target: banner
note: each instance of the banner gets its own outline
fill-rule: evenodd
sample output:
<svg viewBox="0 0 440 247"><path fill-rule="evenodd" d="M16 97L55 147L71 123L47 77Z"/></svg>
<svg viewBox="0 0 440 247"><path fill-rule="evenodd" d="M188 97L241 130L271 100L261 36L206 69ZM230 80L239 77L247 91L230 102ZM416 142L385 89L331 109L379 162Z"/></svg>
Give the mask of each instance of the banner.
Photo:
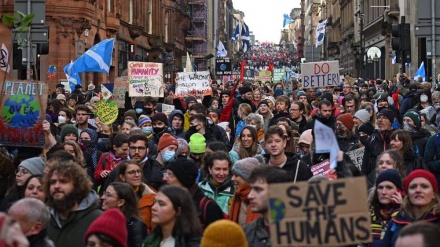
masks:
<svg viewBox="0 0 440 247"><path fill-rule="evenodd" d="M322 45L325 37L326 27L327 23L327 19L317 24L316 29L316 38L315 47L319 47L317 46Z"/></svg>
<svg viewBox="0 0 440 247"><path fill-rule="evenodd" d="M371 221L367 199L367 189L365 176L355 178L341 179L330 181L322 181L319 183L309 183L305 182L295 183L269 184L270 236L272 246L277 247L286 246L342 246L367 242L371 242Z"/></svg>
<svg viewBox="0 0 440 247"><path fill-rule="evenodd" d="M116 121L116 120L118 116L118 107L113 100L104 99L99 101L98 101L95 106L95 116L99 118L100 122L106 125L109 125Z"/></svg>
<svg viewBox="0 0 440 247"><path fill-rule="evenodd" d="M360 148L350 151L346 153L351 159L358 169L361 170L362 164L365 148L366 147L361 147L363 148Z"/></svg>
<svg viewBox="0 0 440 247"><path fill-rule="evenodd" d="M108 83L104 84L101 84L101 91L103 99L112 99L113 94L112 92L114 89L114 84L112 83Z"/></svg>
<svg viewBox="0 0 440 247"><path fill-rule="evenodd" d="M216 75L231 75L232 73L232 69L231 60L228 58L218 58L220 59L216 59Z"/></svg>
<svg viewBox="0 0 440 247"><path fill-rule="evenodd" d="M255 79L255 73L254 73L255 71L253 66L245 66L244 69L245 70L244 73L244 80L247 81L252 81L252 83Z"/></svg>
<svg viewBox="0 0 440 247"><path fill-rule="evenodd" d="M271 81L272 77L272 72L270 71L259 71L258 75L258 79L262 81L262 82Z"/></svg>
<svg viewBox="0 0 440 247"><path fill-rule="evenodd" d="M195 96L198 95L212 95L212 90L209 83L210 77L209 71L199 71L197 72L182 72L178 73L178 80L176 86L175 97Z"/></svg>
<svg viewBox="0 0 440 247"><path fill-rule="evenodd" d="M301 73L302 83L303 88L311 88L333 86L339 86L340 82L339 67L339 61L324 61L326 62L321 62L301 63Z"/></svg>
<svg viewBox="0 0 440 247"><path fill-rule="evenodd" d="M46 83L31 81L5 81L4 87L0 82L0 87L3 89L2 96L0 100L0 107L1 111L0 118L0 145L11 146L44 147L45 142L45 138L42 126L47 106L48 92Z"/></svg>
<svg viewBox="0 0 440 247"><path fill-rule="evenodd" d="M277 82L284 79L285 77L285 69L281 68L282 69L274 69L273 74L273 82Z"/></svg>
<svg viewBox="0 0 440 247"><path fill-rule="evenodd" d="M163 80L163 63L138 62L128 62L128 69L129 91L129 97L141 97L145 96L158 97L164 97Z"/></svg>

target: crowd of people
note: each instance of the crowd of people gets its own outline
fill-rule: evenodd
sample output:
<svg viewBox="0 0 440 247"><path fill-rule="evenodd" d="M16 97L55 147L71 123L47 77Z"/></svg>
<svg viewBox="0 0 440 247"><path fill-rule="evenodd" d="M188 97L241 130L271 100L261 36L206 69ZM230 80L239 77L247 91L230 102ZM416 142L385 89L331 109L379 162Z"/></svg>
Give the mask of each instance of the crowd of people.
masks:
<svg viewBox="0 0 440 247"><path fill-rule="evenodd" d="M146 97L132 105L127 93L125 107L114 124L105 125L94 115L95 105L100 99L92 83L84 93L79 84L70 95L60 86L51 97L43 127L46 141L44 148L16 147L0 147L0 211L8 214L0 214L0 246L166 246L270 246L268 185L285 182L316 181L365 176L368 184L369 200L363 203L370 205L372 242L358 246L431 246L440 240L440 199L438 195L440 172L440 114L440 91L432 90L432 83L412 81L404 75L398 75L392 80L363 81L346 77L339 86L320 88L298 88L299 83L293 83L293 93L287 94L282 82L243 82L225 83L211 81L212 95L197 95L180 98L174 97L174 87L166 87L164 98ZM316 153L313 129L317 120L333 130L342 154L337 166L328 176L313 175L311 167L329 160L330 153ZM350 158L347 152L364 149L361 163ZM175 105L172 112L162 112L162 104ZM421 241L426 245L415 245Z"/></svg>

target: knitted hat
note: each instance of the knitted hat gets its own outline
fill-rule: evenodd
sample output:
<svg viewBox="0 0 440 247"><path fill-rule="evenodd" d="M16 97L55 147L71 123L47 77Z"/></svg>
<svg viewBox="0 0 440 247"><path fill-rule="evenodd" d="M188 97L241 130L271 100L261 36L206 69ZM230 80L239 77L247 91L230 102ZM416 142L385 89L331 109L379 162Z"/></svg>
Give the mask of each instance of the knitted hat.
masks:
<svg viewBox="0 0 440 247"><path fill-rule="evenodd" d="M139 118L138 122L138 126L142 126L143 124L148 122L152 122L150 118L148 116L144 115L140 115Z"/></svg>
<svg viewBox="0 0 440 247"><path fill-rule="evenodd" d="M353 118L351 114L349 113L344 113L346 114L342 114L337 117L337 120L341 122L350 130L352 130L354 126Z"/></svg>
<svg viewBox="0 0 440 247"><path fill-rule="evenodd" d="M354 117L358 118L363 124L369 121L370 121L371 116L369 112L365 109L360 109L362 110L358 110L354 115Z"/></svg>
<svg viewBox="0 0 440 247"><path fill-rule="evenodd" d="M425 170L419 169L413 171L404 179L403 184L405 194L408 194L408 191L410 183L413 179L418 178L424 178L428 180L433 188L433 189L436 194L438 193L438 189L436 177L430 172Z"/></svg>
<svg viewBox="0 0 440 247"><path fill-rule="evenodd" d="M306 96L306 93L303 91L298 91L297 93L297 97L304 96Z"/></svg>
<svg viewBox="0 0 440 247"><path fill-rule="evenodd" d="M124 118L123 116L124 120L126 117L131 117L136 120L137 120L136 112L135 111L131 109L132 110L129 110L124 113Z"/></svg>
<svg viewBox="0 0 440 247"><path fill-rule="evenodd" d="M266 100L269 100L272 104L274 107L276 102L273 96L268 96L267 95Z"/></svg>
<svg viewBox="0 0 440 247"><path fill-rule="evenodd" d="M222 95L226 94L226 95L230 96L231 95L231 91L229 90L223 90L222 92L221 90L220 97L221 99Z"/></svg>
<svg viewBox="0 0 440 247"><path fill-rule="evenodd" d="M223 220L218 220L212 223L205 229L201 242L200 247L232 247L230 246L239 247L247 247L248 245L243 229L236 223L230 220L222 219Z"/></svg>
<svg viewBox="0 0 440 247"><path fill-rule="evenodd" d="M176 138L171 135L167 133L164 133L160 138L158 143L157 150L158 152L167 147L171 145L175 145L178 146L178 143Z"/></svg>
<svg viewBox="0 0 440 247"><path fill-rule="evenodd" d="M324 99L330 102L333 107L333 95L331 93L325 92L321 97L322 100L324 100Z"/></svg>
<svg viewBox="0 0 440 247"><path fill-rule="evenodd" d="M376 187L377 188L380 183L384 181L388 181L394 184L398 189L402 190L402 180L397 170L392 169L388 169L379 173L378 177L377 177L375 185Z"/></svg>
<svg viewBox="0 0 440 247"><path fill-rule="evenodd" d="M421 118L419 114L415 111L409 111L405 113L403 117L407 117L411 118L414 123L415 124L417 128L419 128L421 123Z"/></svg>
<svg viewBox="0 0 440 247"><path fill-rule="evenodd" d="M253 92L252 88L248 86L244 86L240 88L239 91L241 95L242 93L242 95L247 93L249 92Z"/></svg>
<svg viewBox="0 0 440 247"><path fill-rule="evenodd" d="M395 116L393 111L385 108L386 109L382 109L378 114L377 112L377 117L379 117L381 115L385 116L391 123L393 123Z"/></svg>
<svg viewBox="0 0 440 247"><path fill-rule="evenodd" d="M237 161L235 162L232 168L232 172L236 175L241 177L242 178L246 181L247 181L251 173L254 169L255 168L261 164L256 158L250 157L249 158L245 158Z"/></svg>
<svg viewBox="0 0 440 247"><path fill-rule="evenodd" d="M373 134L374 130L374 126L371 124L363 124L359 127L358 132L363 132L370 136Z"/></svg>
<svg viewBox="0 0 440 247"><path fill-rule="evenodd" d="M88 86L88 90L94 90L95 89L95 85L92 83L91 82Z"/></svg>
<svg viewBox="0 0 440 247"><path fill-rule="evenodd" d="M268 107L269 107L269 104L267 100L261 100L259 103L257 108L258 108L262 105L264 104L265 105Z"/></svg>
<svg viewBox="0 0 440 247"><path fill-rule="evenodd" d="M168 119L165 113L159 112L158 112L154 114L151 119L152 122L159 121L163 122L164 124L168 126Z"/></svg>
<svg viewBox="0 0 440 247"><path fill-rule="evenodd" d="M65 125L62 129L60 133L61 141L64 142L64 140L65 136L72 133L73 134L77 135L78 138L78 130L75 126L71 124L66 124L68 125Z"/></svg>
<svg viewBox="0 0 440 247"><path fill-rule="evenodd" d="M191 101L197 102L197 99L195 97L191 96L190 96L185 99L185 103L188 105Z"/></svg>
<svg viewBox="0 0 440 247"><path fill-rule="evenodd" d="M128 235L126 225L126 218L119 209L112 208L107 210L103 213L91 223L86 232L84 236L84 242L86 243L89 237L90 236L97 233L103 234L109 237L114 240L120 245L124 247L127 247L127 241Z"/></svg>
<svg viewBox="0 0 440 247"><path fill-rule="evenodd" d="M66 101L66 96L63 94L58 94L56 98L58 100L62 100Z"/></svg>
<svg viewBox="0 0 440 247"><path fill-rule="evenodd" d="M205 153L206 149L206 141L205 137L201 134L200 133L196 133L191 135L189 144L190 150L191 153L200 154L201 154Z"/></svg>
<svg viewBox="0 0 440 247"><path fill-rule="evenodd" d="M198 169L195 163L190 159L182 157L180 157L170 162L165 168L171 170L180 182L181 184L187 188L189 188L196 183L196 181L198 174Z"/></svg>
<svg viewBox="0 0 440 247"><path fill-rule="evenodd" d="M311 145L312 141L313 141L312 130L313 129L307 129L309 130L305 130L301 135L299 139L298 144L302 144L300 143Z"/></svg>
<svg viewBox="0 0 440 247"><path fill-rule="evenodd" d="M43 157L33 157L35 158L30 158L22 161L19 165L18 167L20 167L24 168L29 171L32 175L36 175L43 174L43 172L45 168L45 164L43 159L41 158Z"/></svg>
<svg viewBox="0 0 440 247"><path fill-rule="evenodd" d="M385 101L389 100L388 99L388 94L386 93L380 93L375 96L376 100L376 102Z"/></svg>

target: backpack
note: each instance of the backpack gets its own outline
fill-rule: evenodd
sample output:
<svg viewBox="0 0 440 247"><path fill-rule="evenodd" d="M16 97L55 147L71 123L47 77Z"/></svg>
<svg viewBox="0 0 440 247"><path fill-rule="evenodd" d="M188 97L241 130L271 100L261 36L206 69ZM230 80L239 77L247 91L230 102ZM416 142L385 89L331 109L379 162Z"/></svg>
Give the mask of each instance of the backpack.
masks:
<svg viewBox="0 0 440 247"><path fill-rule="evenodd" d="M213 201L214 200L206 196L203 196L199 203L198 207L199 211L202 215L203 222L205 222L206 218L207 207L209 203ZM222 211L223 213L223 218L225 219L229 219L229 216ZM204 229L204 225L202 222L202 229Z"/></svg>

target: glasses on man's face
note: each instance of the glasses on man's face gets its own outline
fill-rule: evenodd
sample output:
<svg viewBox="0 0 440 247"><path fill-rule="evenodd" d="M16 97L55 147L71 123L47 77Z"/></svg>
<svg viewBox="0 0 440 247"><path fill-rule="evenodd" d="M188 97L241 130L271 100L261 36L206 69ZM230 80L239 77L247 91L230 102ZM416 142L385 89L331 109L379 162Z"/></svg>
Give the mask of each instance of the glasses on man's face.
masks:
<svg viewBox="0 0 440 247"><path fill-rule="evenodd" d="M15 170L15 174L18 175L20 174L21 175L31 174L30 173L27 169L19 168L18 168Z"/></svg>
<svg viewBox="0 0 440 247"><path fill-rule="evenodd" d="M174 179L175 177L175 175L171 173L165 172L163 172L163 177L168 177L166 178Z"/></svg>
<svg viewBox="0 0 440 247"><path fill-rule="evenodd" d="M139 170L132 170L125 173L126 174L127 174L131 176L132 176L136 174L142 174L142 172L139 168Z"/></svg>
<svg viewBox="0 0 440 247"><path fill-rule="evenodd" d="M141 146L137 147L135 146L131 146L128 148L132 151L137 151L135 150L141 151L145 151L146 149L146 147L139 147Z"/></svg>

